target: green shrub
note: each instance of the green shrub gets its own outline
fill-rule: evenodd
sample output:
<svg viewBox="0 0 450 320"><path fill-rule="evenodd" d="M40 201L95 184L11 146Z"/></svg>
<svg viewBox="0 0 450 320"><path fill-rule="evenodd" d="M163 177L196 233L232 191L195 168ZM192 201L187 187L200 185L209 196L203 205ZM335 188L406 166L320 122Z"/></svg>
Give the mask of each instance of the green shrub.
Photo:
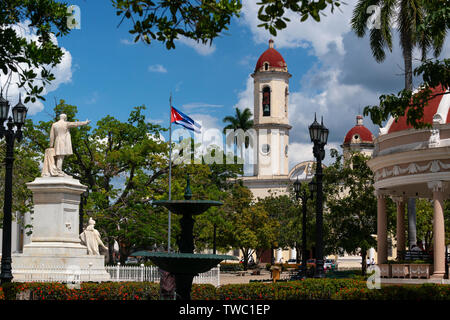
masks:
<svg viewBox="0 0 450 320"><path fill-rule="evenodd" d="M2 284L0 288L2 289L5 301L6 300L14 300L16 299L16 295L19 291L18 286L18 284L14 282L8 282L10 283L6 283Z"/></svg>
<svg viewBox="0 0 450 320"><path fill-rule="evenodd" d="M194 284L192 285L191 298L193 300L215 300L217 299L216 292L216 288L214 285L210 284Z"/></svg>
<svg viewBox="0 0 450 320"><path fill-rule="evenodd" d="M36 300L155 300L159 299L159 284L144 282L124 282L86 283L82 283L80 289L70 289L64 284L53 282L55 283L22 283L17 286L17 292L29 290L31 293L31 299Z"/></svg>
<svg viewBox="0 0 450 320"><path fill-rule="evenodd" d="M226 285L219 287L216 291L217 299L220 300L274 300L275 296L276 288L276 284L270 283L251 283L247 284L232 284Z"/></svg>
<svg viewBox="0 0 450 320"><path fill-rule="evenodd" d="M409 300L413 301L432 300L450 300L450 285L432 284L424 284L422 285L407 285L403 286L397 285L382 286L381 289L355 288L350 288L342 289L333 295L331 299L342 300Z"/></svg>
<svg viewBox="0 0 450 320"><path fill-rule="evenodd" d="M220 300L301 300L331 299L332 295L344 288L361 288L366 287L366 282L350 279L306 279L306 280L282 282L270 283L261 283L239 284L225 285L217 289L217 299Z"/></svg>

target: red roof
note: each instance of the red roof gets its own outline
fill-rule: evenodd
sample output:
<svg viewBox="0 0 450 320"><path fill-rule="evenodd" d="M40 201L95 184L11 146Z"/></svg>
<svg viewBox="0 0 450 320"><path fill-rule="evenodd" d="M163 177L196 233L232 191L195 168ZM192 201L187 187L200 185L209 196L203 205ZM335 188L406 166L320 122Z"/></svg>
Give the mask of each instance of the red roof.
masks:
<svg viewBox="0 0 450 320"><path fill-rule="evenodd" d="M358 135L361 142L362 143L373 143L373 136L370 130L365 127L362 123L363 117L361 116L357 116L357 125L350 129L346 135L344 140L344 144L352 143L351 142L352 138L357 134Z"/></svg>
<svg viewBox="0 0 450 320"><path fill-rule="evenodd" d="M437 112L442 99L445 96L442 94L437 96L436 96L430 100L424 109L424 115L422 119L426 123L433 124L433 117ZM406 123L406 116L401 116L398 120L393 122L389 128L388 133L392 133L413 128L414 127ZM445 93L446 90L443 90L441 86L439 86L432 89L432 93L433 95L441 93ZM446 123L450 123L450 111L447 115Z"/></svg>
<svg viewBox="0 0 450 320"><path fill-rule="evenodd" d="M352 139L355 134L358 134L361 140L362 141L360 142L373 143L373 136L370 130L365 127L366 126L360 125L358 125L354 127L346 134L344 141L344 143L350 143Z"/></svg>
<svg viewBox="0 0 450 320"><path fill-rule="evenodd" d="M278 51L273 48L273 40L269 41L269 49L266 50L259 58L256 64L255 71L259 70L263 66L265 62L268 62L269 66L269 67L282 68L286 68L287 66L286 62L282 56Z"/></svg>

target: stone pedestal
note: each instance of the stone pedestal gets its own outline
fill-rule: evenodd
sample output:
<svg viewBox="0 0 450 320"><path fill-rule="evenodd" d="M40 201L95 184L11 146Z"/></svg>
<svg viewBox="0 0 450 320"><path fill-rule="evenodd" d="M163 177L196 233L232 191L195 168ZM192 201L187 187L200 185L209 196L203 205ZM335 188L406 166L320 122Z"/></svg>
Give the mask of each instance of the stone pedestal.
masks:
<svg viewBox="0 0 450 320"><path fill-rule="evenodd" d="M23 254L12 255L14 281L25 281L36 280L48 273L62 274L81 273L81 281L106 281L111 278L104 268L104 255L88 255L86 247L82 245L79 236L79 211L80 195L87 189L79 181L71 177L41 177L26 185L33 193L34 208L33 219L33 231L30 243L25 245L23 249Z"/></svg>

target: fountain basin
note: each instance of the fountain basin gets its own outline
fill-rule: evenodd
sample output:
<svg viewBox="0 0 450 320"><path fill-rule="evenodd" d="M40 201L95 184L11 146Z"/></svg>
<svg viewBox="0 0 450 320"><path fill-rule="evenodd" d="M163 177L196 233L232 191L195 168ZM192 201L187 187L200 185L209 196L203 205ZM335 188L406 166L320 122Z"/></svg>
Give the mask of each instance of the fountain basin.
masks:
<svg viewBox="0 0 450 320"><path fill-rule="evenodd" d="M146 256L161 269L176 275L179 274L193 275L194 276L200 273L206 272L217 265L224 260L238 260L238 258L234 256L228 255L202 254L180 253L152 252L137 252L132 255L135 256Z"/></svg>

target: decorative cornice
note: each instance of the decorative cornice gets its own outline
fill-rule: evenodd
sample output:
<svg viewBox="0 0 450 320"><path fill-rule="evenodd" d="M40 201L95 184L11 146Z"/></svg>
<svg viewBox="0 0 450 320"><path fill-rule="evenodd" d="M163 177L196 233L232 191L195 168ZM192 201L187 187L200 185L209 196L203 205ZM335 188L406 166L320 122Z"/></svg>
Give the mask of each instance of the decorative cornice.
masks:
<svg viewBox="0 0 450 320"><path fill-rule="evenodd" d="M439 160L434 160L429 162L425 165L421 166L413 162L406 167L400 167L400 165L394 165L391 170L384 168L376 171L374 175L374 180L377 181L387 178L391 176L399 176L407 174L414 174L423 173L429 171L432 173L440 172L441 171L450 169L450 163L446 164Z"/></svg>
<svg viewBox="0 0 450 320"><path fill-rule="evenodd" d="M449 148L440 146L440 148L434 148L423 150L412 150L404 152L394 154L384 155L377 156L370 159L367 163L373 172L375 172L381 169L397 165L407 164L411 162L412 160L416 162L420 162L438 160L446 160L450 159L449 154Z"/></svg>

